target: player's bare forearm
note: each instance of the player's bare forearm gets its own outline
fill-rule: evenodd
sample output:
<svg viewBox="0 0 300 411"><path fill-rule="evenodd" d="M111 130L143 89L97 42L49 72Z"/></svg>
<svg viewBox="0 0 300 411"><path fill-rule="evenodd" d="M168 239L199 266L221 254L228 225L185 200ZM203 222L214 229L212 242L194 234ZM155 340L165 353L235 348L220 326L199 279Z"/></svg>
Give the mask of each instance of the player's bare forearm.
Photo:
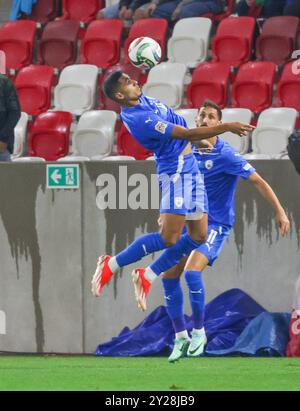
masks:
<svg viewBox="0 0 300 411"><path fill-rule="evenodd" d="M290 223L288 218L278 198L271 187L259 174L255 172L249 177L249 181L253 183L256 188L265 199L267 200L274 210L276 214L276 220L279 226L282 235L286 235L290 228Z"/></svg>
<svg viewBox="0 0 300 411"><path fill-rule="evenodd" d="M175 125L172 132L172 138L180 139L184 139L189 141L193 143L216 136L223 133L228 131L232 132L241 136L246 135L248 132L253 130L253 126L246 124L236 122L232 123L226 123L213 127L201 127L190 129L186 129L183 127Z"/></svg>

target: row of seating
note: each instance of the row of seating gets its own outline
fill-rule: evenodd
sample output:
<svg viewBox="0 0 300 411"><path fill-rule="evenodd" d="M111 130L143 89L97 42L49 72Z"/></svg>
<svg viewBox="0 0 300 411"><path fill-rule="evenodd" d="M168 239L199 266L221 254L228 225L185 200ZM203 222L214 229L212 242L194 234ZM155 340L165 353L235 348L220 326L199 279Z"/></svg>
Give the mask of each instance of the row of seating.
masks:
<svg viewBox="0 0 300 411"><path fill-rule="evenodd" d="M87 24L95 19L98 11L106 5L104 0L85 0L84 2L81 0L62 0L62 9L60 13L60 6L61 0L40 0L33 6L32 13L28 16L24 16L21 18L27 18L44 24L58 17L65 20L68 19L75 20ZM224 11L217 15L210 13L204 15L212 20L218 22L232 14L235 6L236 0L225 0L226 6ZM261 7L256 10L253 16L258 17Z"/></svg>
<svg viewBox="0 0 300 411"><path fill-rule="evenodd" d="M81 64L64 67L59 77L58 83L54 88L54 67L43 65L32 65L22 68L16 77L15 82L22 110L31 116L35 116L50 109L52 105L52 93L54 89L53 105L55 110L69 111L75 115L80 115L85 111L97 108L111 109L119 113L119 106L103 95L101 87L104 76L98 76L98 68L94 65ZM206 98L213 100L223 108L227 106L248 108L256 114L273 105L273 90L275 86L276 65L271 62L249 62L242 65L239 69L232 84L231 99L229 95L231 74L230 66L225 63L209 62L201 64L194 70L191 81L187 88L187 106L198 108ZM175 109L183 107L186 66L181 63L161 63L151 70L142 88L145 94L158 99ZM280 107L292 107L300 111L300 74L295 71L293 65L296 64L292 62L285 65L277 86L276 97L276 105ZM140 81L141 72L130 65L121 68L133 77Z"/></svg>
<svg viewBox="0 0 300 411"><path fill-rule="evenodd" d="M252 59L253 49L254 33L256 21L253 17L229 17L222 20L212 41L212 61L224 62L236 67ZM171 37L168 42L168 61L173 62L181 62L192 68L201 62L207 60L209 47L212 21L208 18L201 17L182 19L176 23ZM104 19L94 21L89 25L80 46L80 63L93 64L104 70L120 61L123 25L122 21L114 19L110 20ZM45 27L39 40L39 63L53 66L59 69L78 61L77 49L80 29L80 22L71 20L50 21ZM263 25L262 32L256 41L256 56L258 60L271 61L277 64L283 64L291 59L292 54L296 47L296 41L299 28L299 18L291 16L280 16L267 19ZM36 23L30 19L4 23L0 28L0 49L6 53L7 65L8 70L17 70L33 62L34 47L36 35ZM162 47L162 61L166 57L167 20L163 19L144 19L137 21L132 25L124 46L125 62L128 62L127 51L129 45L132 40L141 36L148 36L154 38Z"/></svg>
<svg viewBox="0 0 300 411"><path fill-rule="evenodd" d="M38 0L34 6L33 6L31 14L29 16L23 15L22 18L26 18L31 19L44 24L56 18L59 18L65 20L71 19L76 20L82 23L88 23L95 19L99 10L105 6L105 0L84 0L86 1L78 0Z"/></svg>
<svg viewBox="0 0 300 411"><path fill-rule="evenodd" d="M23 112L15 130L15 144L13 156L14 161L42 159L48 161L78 161L101 160L111 155L113 151L114 139L114 133L117 116L115 112L107 110L95 110L85 112L80 118L73 134L70 153L70 137L73 118L71 113L63 111L50 111L39 115L32 124L27 142L26 142L28 115ZM272 108L262 112L258 119L257 127L252 134L252 147L254 155L262 155L277 156L285 153L288 136L294 131L297 115L297 110L290 108ZM140 146L123 126L118 134L117 145L118 154L140 159L146 159L153 154ZM230 109L222 109L224 122L239 121L250 123L253 113L247 109ZM221 136L241 153L247 153L251 147L249 136L241 138L231 133L225 133ZM195 127L195 117L198 109L185 109L176 111L185 118L190 129ZM28 142L28 156L24 156L26 144Z"/></svg>

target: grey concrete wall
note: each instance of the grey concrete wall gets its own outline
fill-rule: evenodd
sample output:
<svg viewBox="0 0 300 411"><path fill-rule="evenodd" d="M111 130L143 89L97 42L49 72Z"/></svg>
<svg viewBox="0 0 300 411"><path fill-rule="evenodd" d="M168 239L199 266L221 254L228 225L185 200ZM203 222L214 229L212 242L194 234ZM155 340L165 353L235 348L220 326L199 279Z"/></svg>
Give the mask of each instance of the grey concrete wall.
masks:
<svg viewBox="0 0 300 411"><path fill-rule="evenodd" d="M99 210L95 202L100 188L95 186L99 174L110 173L119 178L119 164L108 162L90 162L81 165L81 187L77 190L47 190L45 184L46 164L0 164L0 185L2 194L0 198L0 312L5 313L6 321L6 334L0 333L0 351L86 353L93 352L98 344L109 340L126 326L133 328L146 316L136 308L130 273L135 266L147 266L155 256L149 256L142 261L125 268L113 279L100 298L96 299L90 295L90 281L95 269L97 259L100 254L116 254L143 233L157 231L158 210ZM292 303L294 283L300 272L299 248L300 244L300 178L289 161L257 161L253 163L257 169L270 183L286 208L292 222L292 233L285 239L279 238L272 210L247 182L241 181L236 194L237 218L235 228L213 268L208 268L204 274L207 302L224 291L236 287L242 289L269 311L289 311ZM128 162L128 174L143 173L149 178L154 171L154 164L150 162ZM160 281L156 281L150 294L148 313L164 302ZM191 312L186 300L186 314Z"/></svg>
<svg viewBox="0 0 300 411"><path fill-rule="evenodd" d="M13 0L0 0L0 24L8 20L9 14Z"/></svg>

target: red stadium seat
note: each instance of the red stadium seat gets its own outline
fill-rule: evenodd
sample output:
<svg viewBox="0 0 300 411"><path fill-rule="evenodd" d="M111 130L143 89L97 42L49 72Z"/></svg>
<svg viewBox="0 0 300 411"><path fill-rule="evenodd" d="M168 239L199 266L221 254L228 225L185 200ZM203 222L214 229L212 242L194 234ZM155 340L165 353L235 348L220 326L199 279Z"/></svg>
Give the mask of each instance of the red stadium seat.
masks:
<svg viewBox="0 0 300 411"><path fill-rule="evenodd" d="M144 160L154 154L148 150L138 143L136 139L131 135L123 123L121 129L118 134L117 145L117 151L119 155L133 156L137 160Z"/></svg>
<svg viewBox="0 0 300 411"><path fill-rule="evenodd" d="M293 61L285 65L282 74L281 78L278 84L277 91L277 105L280 107L290 107L294 108L300 112L300 75L299 71L300 66L297 62Z"/></svg>
<svg viewBox="0 0 300 411"><path fill-rule="evenodd" d="M34 42L36 31L36 22L29 20L19 20L17 21L12 21L4 23L0 28L0 50L4 51L6 55L6 65L7 69L17 70L32 63Z"/></svg>
<svg viewBox="0 0 300 411"><path fill-rule="evenodd" d="M129 62L128 54L127 52L130 44L135 38L142 37L150 37L157 41L161 45L162 54L161 61L163 61L165 57L166 49L166 38L168 26L167 20L158 18L147 18L145 19L137 20L131 27L127 38L124 45L125 58L125 62Z"/></svg>
<svg viewBox="0 0 300 411"><path fill-rule="evenodd" d="M251 62L246 63L239 68L232 90L232 107L241 107L250 109L253 112L258 113L272 105L274 80L276 71L276 65L271 62L255 62L251 61Z"/></svg>
<svg viewBox="0 0 300 411"><path fill-rule="evenodd" d="M112 110L118 113L120 112L120 105L105 96L102 90L102 84L105 78L110 74L115 71L120 70L124 72L134 79L137 80L140 85L142 85L144 81L144 76L143 72L139 69L135 67L130 63L118 64L109 68L104 75L99 74L99 99L100 103L99 105L101 109Z"/></svg>
<svg viewBox="0 0 300 411"><path fill-rule="evenodd" d="M224 11L221 13L216 15L212 13L205 13L200 16L203 17L207 17L211 19L213 21L219 22L230 16L232 14L233 14L236 2L236 0L226 0L226 5Z"/></svg>
<svg viewBox="0 0 300 411"><path fill-rule="evenodd" d="M41 114L37 117L30 131L28 144L29 148L29 156L36 157L41 157L48 161L55 161L59 158L67 155L69 151L69 147L70 129L72 121L72 116L70 112L56 111L49 112Z"/></svg>
<svg viewBox="0 0 300 411"><path fill-rule="evenodd" d="M80 59L81 63L89 64L93 64L103 69L105 69L119 62L120 56L121 39L123 27L123 23L121 20L113 19L100 19L102 20L93 21L88 27L81 45Z"/></svg>
<svg viewBox="0 0 300 411"><path fill-rule="evenodd" d="M17 90L22 112L25 112L30 115L34 116L48 110L51 104L51 90L54 80L54 70L52 66L38 65L30 65L20 70L16 78L15 83Z"/></svg>
<svg viewBox="0 0 300 411"><path fill-rule="evenodd" d="M230 67L227 63L215 62L208 62L199 65L194 71L192 76L192 80L188 87L187 93L188 103L188 107L199 108L205 99L210 99L223 108L225 107L227 102L230 73Z"/></svg>
<svg viewBox="0 0 300 411"><path fill-rule="evenodd" d="M45 64L53 66L59 69L61 69L68 65L75 64L77 57L77 41L78 39L80 26L78 22L69 20L71 21L54 21L50 22L46 25L42 34L39 46L40 51L39 58L41 64Z"/></svg>
<svg viewBox="0 0 300 411"><path fill-rule="evenodd" d="M74 20L85 23L89 23L93 20L95 20L98 12L101 8L105 7L105 0L63 0L62 5L62 10L63 14L61 19L66 20Z"/></svg>
<svg viewBox="0 0 300 411"><path fill-rule="evenodd" d="M220 22L216 35L213 40L212 46L213 58L214 61L226 62L234 66L238 66L250 60L252 53L252 47L255 25L255 19L252 17L228 17Z"/></svg>
<svg viewBox="0 0 300 411"><path fill-rule="evenodd" d="M59 0L38 0L33 6L31 14L28 16L22 16L22 19L26 18L27 19L33 20L44 24L54 19L58 16L59 12Z"/></svg>
<svg viewBox="0 0 300 411"><path fill-rule="evenodd" d="M256 55L258 60L271 61L277 64L283 64L290 59L293 51L296 47L296 39L299 28L299 18L294 16L277 16L268 18L263 25L261 35L257 38L256 45Z"/></svg>

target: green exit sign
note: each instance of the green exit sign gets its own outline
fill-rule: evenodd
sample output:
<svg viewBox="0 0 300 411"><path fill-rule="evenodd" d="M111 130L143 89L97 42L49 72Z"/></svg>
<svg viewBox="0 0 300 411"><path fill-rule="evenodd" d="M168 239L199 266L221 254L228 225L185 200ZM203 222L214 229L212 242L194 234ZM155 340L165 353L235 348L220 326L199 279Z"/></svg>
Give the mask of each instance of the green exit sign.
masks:
<svg viewBox="0 0 300 411"><path fill-rule="evenodd" d="M54 164L47 164L47 173L46 177L47 179L47 188L52 189L58 188L63 189L74 189L79 188L79 165L61 164L58 165Z"/></svg>

